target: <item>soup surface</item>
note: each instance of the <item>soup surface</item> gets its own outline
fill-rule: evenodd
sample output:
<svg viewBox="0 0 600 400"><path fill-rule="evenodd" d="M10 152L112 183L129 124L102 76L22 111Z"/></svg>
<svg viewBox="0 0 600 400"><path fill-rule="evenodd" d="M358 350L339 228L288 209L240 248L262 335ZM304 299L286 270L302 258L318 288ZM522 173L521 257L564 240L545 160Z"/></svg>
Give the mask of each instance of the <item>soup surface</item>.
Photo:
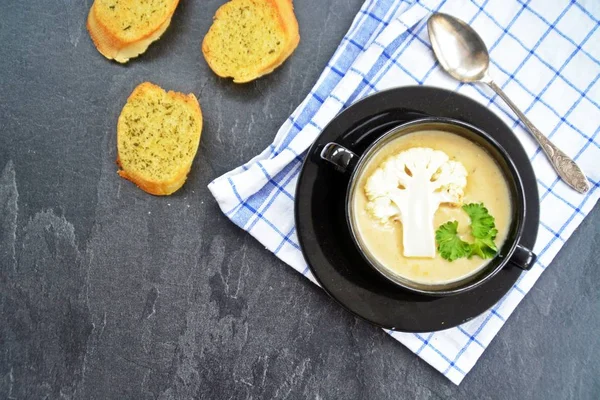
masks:
<svg viewBox="0 0 600 400"><path fill-rule="evenodd" d="M510 191L500 168L492 157L480 146L456 134L440 131L420 131L398 137L387 144L373 155L358 178L352 202L352 214L359 238L363 245L380 264L395 274L411 281L423 284L444 284L462 279L478 271L490 261L474 256L470 258L461 258L451 262L442 258L437 251L435 258L411 258L403 256L401 222L397 221L385 226L371 216L366 210L368 202L364 189L367 180L376 169L389 157L414 147L425 147L445 152L451 159L462 163L468 173L463 202L464 204L482 202L494 218L498 232L495 242L499 250L506 239L511 221L511 206ZM469 216L459 207L441 204L434 216L434 230L447 221L458 220L458 231L462 239L471 242Z"/></svg>

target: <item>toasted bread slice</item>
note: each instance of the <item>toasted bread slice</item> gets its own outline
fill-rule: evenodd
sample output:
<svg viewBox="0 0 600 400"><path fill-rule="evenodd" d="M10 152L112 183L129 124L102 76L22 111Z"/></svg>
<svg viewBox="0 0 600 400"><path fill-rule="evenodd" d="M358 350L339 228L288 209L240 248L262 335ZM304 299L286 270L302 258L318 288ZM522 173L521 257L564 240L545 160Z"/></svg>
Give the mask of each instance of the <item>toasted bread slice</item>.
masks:
<svg viewBox="0 0 600 400"><path fill-rule="evenodd" d="M87 28L93 41L99 52L109 59L113 59L118 62L124 63L146 51L149 45L160 38L170 24L171 18L180 0L150 0L146 1L132 0L95 0L88 15Z"/></svg>
<svg viewBox="0 0 600 400"><path fill-rule="evenodd" d="M203 121L199 103L193 94L184 94L171 91L167 92L158 86L145 82L136 87L128 99L119 117L117 127L117 162L121 169L117 172L120 176L133 182L146 192L156 195L169 195L182 187L190 170L199 145Z"/></svg>
<svg viewBox="0 0 600 400"><path fill-rule="evenodd" d="M219 8L215 15L213 23L203 41L202 48L205 59L213 71L220 77L232 77L235 83L246 83L271 72L285 61L294 51L300 40L298 24L294 13L292 0L231 0Z"/></svg>

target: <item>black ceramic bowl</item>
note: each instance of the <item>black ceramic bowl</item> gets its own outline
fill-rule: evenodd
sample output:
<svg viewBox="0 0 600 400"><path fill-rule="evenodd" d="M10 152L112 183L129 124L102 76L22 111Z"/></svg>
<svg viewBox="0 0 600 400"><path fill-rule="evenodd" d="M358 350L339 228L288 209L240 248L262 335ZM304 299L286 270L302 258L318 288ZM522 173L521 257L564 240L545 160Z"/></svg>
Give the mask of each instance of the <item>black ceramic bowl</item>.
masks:
<svg viewBox="0 0 600 400"><path fill-rule="evenodd" d="M354 243L367 263L385 278L404 289L421 294L440 296L454 295L476 288L492 278L509 263L526 270L532 267L536 256L528 249L520 245L526 216L525 193L520 175L509 155L501 145L488 134L472 125L450 118L428 117L415 120L398 126L384 134L367 148L359 158L351 150L333 142L326 144L321 152L321 157L335 166L341 173L350 175L346 191L346 203L345 214L350 233ZM503 173L509 188L512 205L512 219L507 238L495 257L480 270L460 280L442 284L424 284L411 281L397 274L378 262L363 243L354 222L352 200L357 189L356 183L371 157L391 141L403 135L426 130L434 130L448 132L461 136L481 146L496 161Z"/></svg>
<svg viewBox="0 0 600 400"><path fill-rule="evenodd" d="M517 167L525 189L526 214L521 245L531 249L536 241L539 223L539 197L535 175L527 154L508 126L484 105L463 95L439 88L423 86L391 88L366 97L346 108L326 126L308 151L298 180L295 199L295 217L298 240L311 273L326 292L349 312L383 328L406 332L430 332L443 330L465 323L501 302L504 296L515 288L523 270L510 262L492 277L478 287L449 296L431 296L404 289L383 276L366 262L352 239L345 215L346 195L350 173L340 173L328 162L320 157L325 144L335 142L360 155L375 141L394 128L409 122L427 117L443 117L463 121L484 131L506 150Z"/></svg>

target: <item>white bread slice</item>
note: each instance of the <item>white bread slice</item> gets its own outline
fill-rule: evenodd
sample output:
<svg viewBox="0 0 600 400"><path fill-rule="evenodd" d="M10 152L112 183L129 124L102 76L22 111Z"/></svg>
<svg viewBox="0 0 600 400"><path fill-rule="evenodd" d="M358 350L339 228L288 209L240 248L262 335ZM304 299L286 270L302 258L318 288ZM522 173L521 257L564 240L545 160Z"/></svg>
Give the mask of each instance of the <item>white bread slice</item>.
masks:
<svg viewBox="0 0 600 400"><path fill-rule="evenodd" d="M198 148L202 129L202 116L199 103L193 94L184 94L171 91L167 92L158 86L148 82L144 82L136 87L128 99L119 117L117 127L117 164L122 168L118 172L120 176L133 182L146 192L156 195L169 195L183 186L190 170Z"/></svg>
<svg viewBox="0 0 600 400"><path fill-rule="evenodd" d="M150 0L146 1L132 0L94 0L88 16L87 27L93 42L100 53L109 59L124 63L146 51L150 44L160 38L170 24L172 16L180 0Z"/></svg>
<svg viewBox="0 0 600 400"><path fill-rule="evenodd" d="M215 15L213 23L203 41L202 48L205 59L213 71L220 77L232 77L235 83L243 83L251 81L271 72L282 64L295 50L300 40L298 23L294 13L292 0L231 0L219 8Z"/></svg>

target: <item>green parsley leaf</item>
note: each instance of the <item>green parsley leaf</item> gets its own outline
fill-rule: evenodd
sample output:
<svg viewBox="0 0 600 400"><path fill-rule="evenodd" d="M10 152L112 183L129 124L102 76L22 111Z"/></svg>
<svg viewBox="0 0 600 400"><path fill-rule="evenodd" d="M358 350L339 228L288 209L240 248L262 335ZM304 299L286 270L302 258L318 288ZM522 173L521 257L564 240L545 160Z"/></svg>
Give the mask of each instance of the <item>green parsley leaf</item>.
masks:
<svg viewBox="0 0 600 400"><path fill-rule="evenodd" d="M495 239L498 232L495 226L495 221L494 217L490 215L488 209L481 203L472 203L462 206L463 210L468 214L471 220L471 231L472 235L475 239L475 242L471 246L471 250L469 258L473 255L477 255L483 259L489 258L493 258L496 254L498 250L494 242Z"/></svg>
<svg viewBox="0 0 600 400"><path fill-rule="evenodd" d="M458 221L450 221L441 225L436 232L436 241L438 245L438 250L442 258L443 258L449 261L453 261L459 258L468 257L471 253L471 246L459 238L457 229L458 225Z"/></svg>
<svg viewBox="0 0 600 400"><path fill-rule="evenodd" d="M495 244L491 238L484 239L475 239L474 243L470 245L470 253L468 257L470 258L474 255L476 255L483 259L489 258L493 258L497 252L497 248Z"/></svg>
<svg viewBox="0 0 600 400"><path fill-rule="evenodd" d="M471 222L471 232L474 238L481 239L487 238L490 236L490 232L495 228L495 219L489 213L482 203L471 203L463 206L462 209L469 215Z"/></svg>
<svg viewBox="0 0 600 400"><path fill-rule="evenodd" d="M495 227L495 219L489 213L482 203L471 203L463 206L462 208L468 215L471 221L470 227L472 236L476 239L470 244L460 239L458 235L458 221L450 221L440 226L436 232L436 241L438 245L438 250L441 257L449 261L453 261L460 258L466 257L470 258L475 255L483 259L493 258L497 254L498 250L494 241L497 235L498 231Z"/></svg>

